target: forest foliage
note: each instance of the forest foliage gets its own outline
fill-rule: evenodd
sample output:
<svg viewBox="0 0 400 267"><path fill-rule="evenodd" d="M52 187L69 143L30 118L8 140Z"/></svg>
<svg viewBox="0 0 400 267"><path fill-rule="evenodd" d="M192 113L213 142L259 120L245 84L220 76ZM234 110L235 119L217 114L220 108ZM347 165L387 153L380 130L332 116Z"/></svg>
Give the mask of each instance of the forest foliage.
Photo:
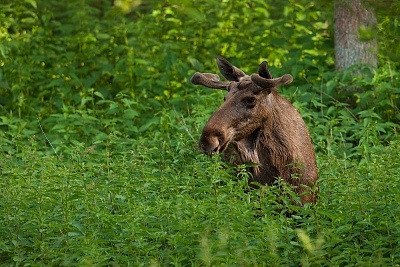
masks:
<svg viewBox="0 0 400 267"><path fill-rule="evenodd" d="M144 1L77 0L67 1L45 0L3 0L0 4L0 189L0 262L5 265L62 266L346 266L397 266L400 262L399 171L400 73L399 20L395 15L399 13L400 5L395 1L375 5L378 21L376 32L361 32L363 38L377 37L379 42L378 68L360 64L342 72L334 71L333 4L329 1L230 1L194 1L188 0ZM207 158L197 152L197 143L204 123L223 100L223 92L192 86L189 79L196 71L217 73L215 58L219 54L248 73L254 73L261 61L268 60L273 76L289 73L294 77L294 82L278 89L298 108L308 127L317 153L321 189L320 200L316 206L295 207L279 193L286 186L280 183L257 190L249 190L245 165L235 169L221 162L218 157ZM295 212L293 217L284 216L286 211Z"/></svg>
<svg viewBox="0 0 400 267"><path fill-rule="evenodd" d="M168 132L170 126L163 124L163 114L174 112L184 117L204 116L193 112L200 106L209 107L208 114L218 105L220 94L193 87L188 81L195 71L216 71L214 58L220 54L250 73L255 72L258 64L263 60L268 61L275 76L290 72L295 79L292 85L281 90L302 112L312 131L318 148L327 149L333 145L341 145L345 150L354 148L366 129L374 128L377 141L389 140L396 134L399 121L399 78L398 47L390 43L397 39L398 20L384 14L379 17L379 31L375 33L380 39L379 68L371 70L370 66L355 66L363 75L353 76L351 70L340 73L334 72L332 6L306 2L227 1L150 1L125 14L109 1L10 1L1 5L0 46L1 63L0 76L2 142L10 144L2 149L13 151L9 140L18 135L40 135L39 121L57 149L65 149L72 143L84 143L103 144L109 134L132 138L151 136L159 132ZM362 88L354 93L340 89L348 86Z"/></svg>

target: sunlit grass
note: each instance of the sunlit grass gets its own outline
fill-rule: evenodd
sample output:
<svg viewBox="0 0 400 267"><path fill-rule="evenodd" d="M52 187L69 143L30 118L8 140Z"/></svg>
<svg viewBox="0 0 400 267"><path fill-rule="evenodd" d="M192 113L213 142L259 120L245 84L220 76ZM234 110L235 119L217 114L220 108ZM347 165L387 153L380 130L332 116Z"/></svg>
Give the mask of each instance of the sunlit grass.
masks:
<svg viewBox="0 0 400 267"><path fill-rule="evenodd" d="M340 266L357 263L361 266L395 265L400 259L398 241L400 237L399 197L399 143L372 149L368 162L361 164L349 160L319 155L321 195L317 206L301 209L291 218L277 212L279 195L271 188L248 191L243 180L233 179L231 170L216 158L204 157L189 147L179 153L173 151L174 144L145 144L132 142L126 151L109 151L92 148L76 148L71 155L61 155L62 165L56 156L40 152L29 146L22 146L19 155L7 155L1 158L1 235L0 258L4 265L42 265L83 266L96 265L133 266L284 266L335 265ZM174 142L190 142L183 138Z"/></svg>

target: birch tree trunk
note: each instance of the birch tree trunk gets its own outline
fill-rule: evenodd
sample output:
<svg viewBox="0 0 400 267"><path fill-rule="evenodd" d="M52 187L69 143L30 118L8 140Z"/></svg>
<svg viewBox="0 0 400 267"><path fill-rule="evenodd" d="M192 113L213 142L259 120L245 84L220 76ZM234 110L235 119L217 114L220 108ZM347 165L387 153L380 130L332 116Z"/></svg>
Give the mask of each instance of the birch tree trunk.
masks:
<svg viewBox="0 0 400 267"><path fill-rule="evenodd" d="M364 6L361 0L335 0L334 9L334 34L335 56L335 70L344 70L354 64L369 64L377 68L377 59L378 45L376 37L373 37L366 40L360 40L360 29L364 29L366 31L373 31L377 26L377 21L373 7Z"/></svg>

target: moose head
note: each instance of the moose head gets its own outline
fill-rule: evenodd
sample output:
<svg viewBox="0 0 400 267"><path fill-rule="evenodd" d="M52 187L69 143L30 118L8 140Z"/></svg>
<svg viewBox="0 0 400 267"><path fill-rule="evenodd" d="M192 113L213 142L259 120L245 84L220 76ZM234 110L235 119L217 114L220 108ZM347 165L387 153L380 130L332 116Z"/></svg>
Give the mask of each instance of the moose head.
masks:
<svg viewBox="0 0 400 267"><path fill-rule="evenodd" d="M223 152L232 141L238 141L250 135L259 128L265 121L269 119L272 111L269 107L273 104L269 98L269 96L275 89L279 85L290 83L293 79L291 75L287 74L274 79L268 69L267 62L261 63L258 70L258 74L247 75L241 70L234 66L222 57L217 57L217 63L218 67L222 74L229 82L220 81L218 75L206 73L195 73L191 80L195 84L203 85L210 88L227 90L228 92L221 107L213 114L203 131L200 142L200 150L204 153L209 155L214 153Z"/></svg>

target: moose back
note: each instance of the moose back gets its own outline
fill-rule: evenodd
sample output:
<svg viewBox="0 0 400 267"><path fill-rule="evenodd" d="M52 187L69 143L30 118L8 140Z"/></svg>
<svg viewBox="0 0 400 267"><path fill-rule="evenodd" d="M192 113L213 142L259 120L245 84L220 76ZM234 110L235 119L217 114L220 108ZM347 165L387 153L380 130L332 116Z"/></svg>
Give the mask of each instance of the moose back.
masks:
<svg viewBox="0 0 400 267"><path fill-rule="evenodd" d="M196 72L191 79L193 84L200 85L215 89L222 89L227 91L223 104L212 115L204 127L199 144L201 152L208 155L225 152L227 160L234 164L255 163L255 167L251 167L252 180L264 184L271 184L279 177L289 184L300 197L302 204L309 202L314 203L318 192L316 182L318 177L315 154L307 128L299 113L292 104L279 94L276 87L292 82L293 78L289 73L277 78L273 78L268 68L267 62L261 62L257 74L248 75L221 57L217 57L217 64L221 74L229 81L220 81L218 74Z"/></svg>

